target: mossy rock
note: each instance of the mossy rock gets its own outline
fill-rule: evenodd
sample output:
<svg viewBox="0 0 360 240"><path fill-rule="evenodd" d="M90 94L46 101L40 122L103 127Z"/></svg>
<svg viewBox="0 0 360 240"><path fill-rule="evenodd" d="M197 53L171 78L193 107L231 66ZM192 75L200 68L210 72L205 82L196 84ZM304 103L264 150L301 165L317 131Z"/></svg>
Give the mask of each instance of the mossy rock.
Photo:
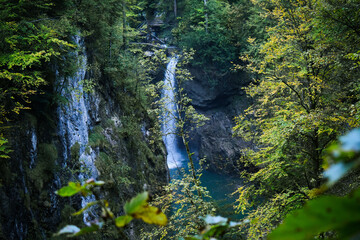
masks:
<svg viewBox="0 0 360 240"><path fill-rule="evenodd" d="M80 147L81 147L79 143L77 141L70 149L71 158L69 163L73 169L80 169L81 165L79 161L80 155Z"/></svg>
<svg viewBox="0 0 360 240"><path fill-rule="evenodd" d="M39 191L43 188L45 183L49 182L53 178L54 174L56 171L56 162L58 155L57 149L56 148L54 144L50 144L44 143L43 144L39 144L38 151L38 157L37 159L35 168L31 169L29 169L28 174L29 178L31 179L35 186Z"/></svg>
<svg viewBox="0 0 360 240"><path fill-rule="evenodd" d="M131 180L128 178L130 170L131 170L129 166L125 163L117 162L110 156L104 152L100 152L98 157L97 158L95 163L97 168L100 173L100 178L105 181L106 181L116 185L114 186L118 189L129 186L131 184Z"/></svg>
<svg viewBox="0 0 360 240"><path fill-rule="evenodd" d="M89 145L94 148L98 147L103 148L107 147L109 145L103 133L104 130L103 129L101 126L96 126L92 131L89 137Z"/></svg>
<svg viewBox="0 0 360 240"><path fill-rule="evenodd" d="M79 143L77 142L71 147L70 151L71 155L71 158L73 161L77 161L79 159L80 155L80 147L81 147Z"/></svg>

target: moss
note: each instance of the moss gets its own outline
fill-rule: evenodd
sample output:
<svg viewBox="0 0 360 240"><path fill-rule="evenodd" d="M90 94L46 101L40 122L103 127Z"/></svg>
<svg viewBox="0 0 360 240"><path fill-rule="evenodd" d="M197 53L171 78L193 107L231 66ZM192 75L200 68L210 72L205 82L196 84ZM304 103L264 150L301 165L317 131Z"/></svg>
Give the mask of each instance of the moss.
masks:
<svg viewBox="0 0 360 240"><path fill-rule="evenodd" d="M70 164L72 168L73 169L77 170L78 169L82 166L81 165L79 161L80 155L80 145L77 141L70 149L71 158L70 160Z"/></svg>
<svg viewBox="0 0 360 240"><path fill-rule="evenodd" d="M71 205L67 204L63 207L63 208L61 212L61 220L63 224L59 224L62 225L67 225L69 224L78 225L78 226L83 224L83 220L81 215L75 216L73 216L73 212L74 213L77 211Z"/></svg>
<svg viewBox="0 0 360 240"><path fill-rule="evenodd" d="M78 226L80 227L84 225L82 217L82 215L76 216L71 215L76 212L76 209L72 206L69 204L65 204L62 209L61 212L61 221L59 225L58 224L56 233L57 232L61 229L67 225L73 225ZM59 240L67 239L63 237L65 236L61 236L57 237L53 237L50 239ZM80 238L75 238L78 239Z"/></svg>
<svg viewBox="0 0 360 240"><path fill-rule="evenodd" d="M59 230L67 225L74 225L80 227L84 227L83 218L82 220L82 215L77 216L73 216L72 214L77 211L71 205L67 204L63 207L63 208L61 212L61 222L58 226L57 228L58 232ZM92 240L111 239L120 239L117 232L117 229L113 227L112 223L105 223L102 230L96 232L94 233L84 235L86 236L77 237L76 239ZM62 235L58 237L57 237L50 238L56 240L65 239Z"/></svg>
<svg viewBox="0 0 360 240"><path fill-rule="evenodd" d="M8 162L9 160L4 158L0 158L0 188L2 185L7 186L8 186L12 184L15 178L16 174L12 173L9 162Z"/></svg>
<svg viewBox="0 0 360 240"><path fill-rule="evenodd" d="M29 113L27 113L26 112L25 117L27 121L28 122L29 122L32 127L35 127L37 124L37 118L33 115Z"/></svg>
<svg viewBox="0 0 360 240"><path fill-rule="evenodd" d="M22 194L24 195L22 196L24 200L24 204L27 210L30 210L31 208L31 203L30 194L28 193L24 193L26 194Z"/></svg>
<svg viewBox="0 0 360 240"><path fill-rule="evenodd" d="M97 147L99 147L104 148L108 146L108 144L104 135L103 134L103 128L100 126L96 126L92 131L92 132L89 137L89 145L94 148Z"/></svg>
<svg viewBox="0 0 360 240"><path fill-rule="evenodd" d="M100 152L99 155L96 160L96 167L100 173L100 178L111 183L117 188L128 187L131 183L131 181L128 176L129 176L130 167L127 164L119 162L114 161L114 159L107 154L103 152Z"/></svg>
<svg viewBox="0 0 360 240"><path fill-rule="evenodd" d="M77 141L71 148L71 150L70 148L71 158L73 161L77 161L79 159L80 155L80 145Z"/></svg>
<svg viewBox="0 0 360 240"><path fill-rule="evenodd" d="M4 235L2 230L2 226L0 222L0 239L6 239Z"/></svg>
<svg viewBox="0 0 360 240"><path fill-rule="evenodd" d="M135 116L123 116L121 119L122 124L123 122L123 127L119 129L119 132L118 132L121 136L126 138L132 136L130 137L137 138L142 138L142 134L141 132L140 125L138 122L138 121Z"/></svg>
<svg viewBox="0 0 360 240"><path fill-rule="evenodd" d="M90 151L90 147L88 146L86 146L85 151L85 153L89 155L91 152Z"/></svg>
<svg viewBox="0 0 360 240"><path fill-rule="evenodd" d="M31 179L35 186L39 191L43 188L45 183L49 182L53 177L56 170L56 162L58 155L57 149L56 148L54 144L46 144L42 143L44 144L39 144L38 151L38 157L35 168L31 169L29 169L29 178Z"/></svg>
<svg viewBox="0 0 360 240"><path fill-rule="evenodd" d="M105 122L105 126L107 127L116 128L115 124L113 119L107 119Z"/></svg>

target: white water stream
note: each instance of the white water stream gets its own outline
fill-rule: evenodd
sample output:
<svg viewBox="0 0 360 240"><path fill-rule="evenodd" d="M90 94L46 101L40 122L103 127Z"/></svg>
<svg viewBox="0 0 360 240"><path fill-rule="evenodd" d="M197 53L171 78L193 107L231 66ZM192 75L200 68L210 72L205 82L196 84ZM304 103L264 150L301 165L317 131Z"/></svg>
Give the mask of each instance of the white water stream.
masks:
<svg viewBox="0 0 360 240"><path fill-rule="evenodd" d="M186 152L182 143L179 144L180 139L176 134L176 118L177 114L176 107L176 83L175 79L176 67L178 61L177 57L172 57L167 66L164 79L164 89L162 93L162 97L164 100L164 113L162 123L163 140L167 150L167 162L170 172L171 178L182 178L182 174L176 168L186 168L186 161L187 157ZM235 214L231 214L232 210L232 204L235 200L231 194L240 186L242 185L242 180L237 178L205 170L203 170L201 179L202 185L208 188L214 200L219 201L219 205L227 211L221 214L226 217L231 217L234 219L241 219L243 215Z"/></svg>
<svg viewBox="0 0 360 240"><path fill-rule="evenodd" d="M165 73L164 84L164 89L162 93L162 96L165 102L164 107L163 123L162 124L163 140L165 144L167 151L167 163L170 170L182 167L184 159L183 155L178 145L178 136L174 133L176 133L176 101L175 86L176 88L175 78L176 66L178 61L177 57L172 57L169 62Z"/></svg>
<svg viewBox="0 0 360 240"><path fill-rule="evenodd" d="M64 168L66 166L70 156L70 150L72 146L77 143L80 145L80 149L79 153L82 170L78 176L80 181L83 182L90 178L96 179L98 175L95 165L96 153L88 144L89 131L91 127L91 124L88 110L89 102L87 95L83 89L82 83L85 77L87 61L84 44L80 37L75 37L75 41L83 53L80 57L78 53L75 53L75 58L78 59L79 67L75 75L66 79L62 78L59 79L59 83L62 87L61 96L67 99L69 103L59 106L58 111L59 124L58 127L58 132L60 136L63 147ZM90 197L82 197L82 207L85 207L86 204L94 199ZM89 223L89 213L84 214L84 222Z"/></svg>

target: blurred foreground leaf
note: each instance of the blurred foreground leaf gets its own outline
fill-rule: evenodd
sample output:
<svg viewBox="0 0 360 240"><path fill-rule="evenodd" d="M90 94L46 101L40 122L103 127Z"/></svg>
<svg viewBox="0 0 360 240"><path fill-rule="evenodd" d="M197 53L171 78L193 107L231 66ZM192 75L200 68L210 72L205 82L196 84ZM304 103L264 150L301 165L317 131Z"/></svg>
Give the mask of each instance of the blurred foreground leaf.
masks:
<svg viewBox="0 0 360 240"><path fill-rule="evenodd" d="M326 196L316 199L308 201L306 205L302 209L295 211L286 217L283 223L269 235L269 240L286 240L290 239L295 240L313 239L313 237L323 232L334 230L339 234L340 239L350 239L360 232L359 225L360 227L360 188L356 192L345 197Z"/></svg>
<svg viewBox="0 0 360 240"><path fill-rule="evenodd" d="M125 204L124 209L126 213L130 215L137 212L141 207L147 204L148 197L148 193L146 192L144 192L137 195L137 196L133 198L128 202Z"/></svg>
<svg viewBox="0 0 360 240"><path fill-rule="evenodd" d="M128 215L124 215L126 216L121 216L116 218L115 221L116 226L119 227L123 227L129 223L129 222L134 218Z"/></svg>
<svg viewBox="0 0 360 240"><path fill-rule="evenodd" d="M81 191L81 187L80 183L69 182L68 185L68 186L63 187L57 191L56 190L56 194L57 194L62 197L69 197L74 195Z"/></svg>
<svg viewBox="0 0 360 240"><path fill-rule="evenodd" d="M78 226L72 225L68 225L66 226L59 231L58 233L54 234L54 236L58 236L64 234L69 235L73 235L79 232L80 232L80 228L76 227Z"/></svg>
<svg viewBox="0 0 360 240"><path fill-rule="evenodd" d="M161 212L161 210L156 207L147 205L141 208L136 212L135 212L133 217L142 219L145 222L150 224L154 224L164 226L167 224L167 218L165 214Z"/></svg>

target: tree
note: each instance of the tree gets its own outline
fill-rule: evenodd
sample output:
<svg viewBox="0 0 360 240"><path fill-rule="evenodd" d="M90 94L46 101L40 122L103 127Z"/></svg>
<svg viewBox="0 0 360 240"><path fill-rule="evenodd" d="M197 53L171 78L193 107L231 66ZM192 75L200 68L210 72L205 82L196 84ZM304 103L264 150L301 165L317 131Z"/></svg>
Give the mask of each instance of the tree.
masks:
<svg viewBox="0 0 360 240"><path fill-rule="evenodd" d="M192 151L189 142L191 128L203 125L207 119L205 116L197 113L191 104L191 100L184 91L183 84L192 79L190 72L185 68L193 56L193 51L184 51L181 55L176 57L179 61L176 68L175 75L175 87L170 81L170 85L165 85L161 82L156 85L153 89L158 89L158 93L162 88L174 90L174 98L166 95L155 103L156 107L163 110L159 117L160 121L163 120L163 116L167 115L166 119L174 119L176 123L175 129L170 129L162 134L176 134L181 140L186 150L186 155L188 162L188 169L180 171L181 179L173 179L169 185L165 186L163 194L155 199L156 205L164 210L165 213L171 214L169 218L169 224L165 227L153 229L152 231L143 231L143 239L163 238L170 239L175 239L196 233L198 229L205 225L205 222L199 217L214 213L215 209L210 201L211 197L206 188L201 185L201 177L202 167L200 162L200 168L196 169ZM151 61L160 62L167 62L167 57L163 50L155 50ZM166 108L168 105L174 105L176 110ZM155 92L152 92L156 97Z"/></svg>
<svg viewBox="0 0 360 240"><path fill-rule="evenodd" d="M343 196L332 196L328 193L333 189L335 184L340 183L342 179L346 178L351 179L351 175L358 170L360 158L360 128L352 130L344 136L340 137L340 143L335 143L329 147L325 158L330 166L323 174L328 178L326 184L321 187L327 190L324 195L311 200L302 208L293 212L286 217L282 224L269 235L269 239L296 239L300 240L304 239L314 239L314 236L318 235L322 238L326 237L344 239L355 239L359 234L359 229L351 226L358 226L360 219L359 211L360 205L358 199L360 194L359 183L355 182L350 185L347 189L342 191Z"/></svg>
<svg viewBox="0 0 360 240"><path fill-rule="evenodd" d="M230 61L235 59L235 54L236 50L233 43L230 41L227 23L227 16L231 6L225 2L213 0L204 2L188 0L187 1L186 7L177 27L172 31L176 41L180 47L188 49L192 48L196 50L194 57L193 65L212 67L216 65L218 71L225 72L229 70L230 66Z"/></svg>
<svg viewBox="0 0 360 240"><path fill-rule="evenodd" d="M19 114L20 110L29 108L30 99L33 95L37 94L41 87L49 83L45 78L47 66L46 63L75 46L65 41L59 30L51 26L51 21L46 14L49 13L53 6L51 1L40 1L24 2L2 1L2 6L0 10L1 31L0 36L3 40L0 45L0 76L1 80L0 87L0 99L2 103L0 107L0 124L11 119L13 114Z"/></svg>
<svg viewBox="0 0 360 240"><path fill-rule="evenodd" d="M249 238L256 239L267 234L271 228L279 223L288 212L301 206L305 201L311 197L311 192L320 187L322 180L322 168L324 151L330 142L350 124L354 124L355 115L347 110L351 104L347 97L350 93L348 86L356 80L348 74L346 79L340 77L341 73L349 69L342 64L342 55L332 46L333 42L324 42L323 37L326 32L323 28L318 27L316 13L319 1L290 1L272 0L258 2L262 4L268 2L267 12L275 21L274 26L268 29L269 37L260 48L259 56L251 59L243 58L249 61L248 67L259 79L246 88L247 94L256 100L254 104L246 110L245 114L239 117L234 131L239 135L257 143L257 149L247 151L245 155L248 161L260 167L259 171L253 174L243 173L253 183L248 187L239 188L238 210L246 211L252 206L256 207L249 212L249 217L253 220L249 229Z"/></svg>
<svg viewBox="0 0 360 240"><path fill-rule="evenodd" d="M116 217L110 208L107 200L103 198L99 192L99 187L106 183L102 181L96 181L93 179L89 179L83 184L73 182L69 182L68 185L60 189L56 193L62 197L70 197L79 194L83 196L94 195L96 200L88 203L81 209L73 214L74 216L84 214L89 209L96 205L100 207L102 213L97 215L98 218L93 221L90 226L83 227L81 229L74 225L68 225L61 229L55 236L66 234L69 237L73 237L95 232L101 229L106 221L110 221L116 227L121 238L125 240L129 238L127 236L122 229L134 219L140 219L145 222L151 224L155 224L163 226L167 224L167 217L159 209L148 204L149 198L148 192L140 193L125 204L124 209L125 215Z"/></svg>

